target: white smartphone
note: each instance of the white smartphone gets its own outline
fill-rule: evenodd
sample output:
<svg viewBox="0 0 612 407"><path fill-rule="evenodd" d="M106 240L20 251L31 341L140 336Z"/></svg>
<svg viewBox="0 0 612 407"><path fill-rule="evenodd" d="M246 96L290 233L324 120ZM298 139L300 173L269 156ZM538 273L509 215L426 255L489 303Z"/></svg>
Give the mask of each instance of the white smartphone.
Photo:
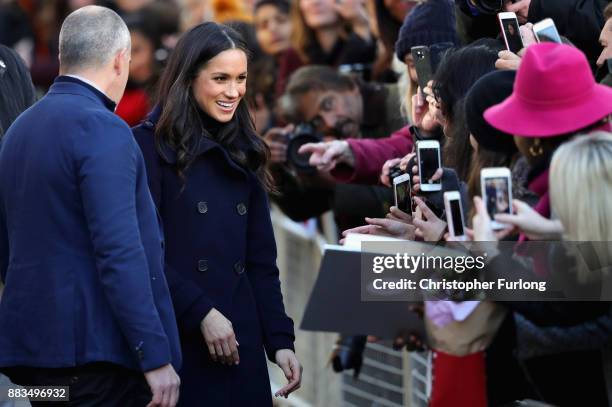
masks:
<svg viewBox="0 0 612 407"><path fill-rule="evenodd" d="M430 180L438 169L441 168L440 145L438 141L434 140L423 140L417 142L417 157L420 185L420 189L425 192L437 191L441 191L441 180L432 181Z"/></svg>
<svg viewBox="0 0 612 407"><path fill-rule="evenodd" d="M505 167L497 167L493 168L483 168L481 171L481 185L482 197L492 221L492 227L496 230L503 229L510 226L499 223L494 220L494 215L502 213L512 214L512 188L511 173L509 169Z"/></svg>
<svg viewBox="0 0 612 407"><path fill-rule="evenodd" d="M444 200L447 223L450 236L454 237L460 240L466 240L467 238L465 231L465 223L463 209L462 207L460 193L457 191L449 191L444 193Z"/></svg>
<svg viewBox="0 0 612 407"><path fill-rule="evenodd" d="M533 25L533 30L534 34L538 42L552 42L561 44L562 41L554 22L551 18L547 18Z"/></svg>
<svg viewBox="0 0 612 407"><path fill-rule="evenodd" d="M412 204L411 187L411 174L403 174L403 175L393 178L395 201L395 206L402 211L411 215L413 206Z"/></svg>
<svg viewBox="0 0 612 407"><path fill-rule="evenodd" d="M517 54L524 47L517 17L514 12L503 12L498 14L498 20L501 28L501 32L507 49L515 54Z"/></svg>

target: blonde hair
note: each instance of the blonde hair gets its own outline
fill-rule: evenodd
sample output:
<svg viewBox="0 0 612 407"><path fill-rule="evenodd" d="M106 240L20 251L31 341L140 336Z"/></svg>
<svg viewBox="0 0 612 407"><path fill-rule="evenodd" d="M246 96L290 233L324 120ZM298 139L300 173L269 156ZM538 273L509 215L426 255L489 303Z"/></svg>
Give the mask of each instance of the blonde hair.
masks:
<svg viewBox="0 0 612 407"><path fill-rule="evenodd" d="M579 136L559 147L553 156L550 174L550 193L552 209L559 218L564 228L564 240L576 242L590 242L587 258L582 254L581 245L569 244L568 251L577 257L576 270L579 283L596 282L609 273L609 266L612 261L612 254L608 249L608 242L612 241L612 201L610 197L612 193L612 134L600 131ZM596 259L600 265L594 269L589 263ZM597 244L593 242L607 242ZM585 261L578 261L581 257Z"/></svg>
<svg viewBox="0 0 612 407"><path fill-rule="evenodd" d="M612 241L612 193L612 134L600 131L585 135L580 135L559 147L553 156L550 175L550 192L552 208L563 224L567 240L578 241Z"/></svg>
<svg viewBox="0 0 612 407"><path fill-rule="evenodd" d="M402 116L406 119L409 124L413 124L412 109L412 98L416 93L418 86L417 82L413 82L409 74L407 65L401 61L394 55L392 62L392 68L395 73L398 74L398 79L397 83L400 102L400 109Z"/></svg>

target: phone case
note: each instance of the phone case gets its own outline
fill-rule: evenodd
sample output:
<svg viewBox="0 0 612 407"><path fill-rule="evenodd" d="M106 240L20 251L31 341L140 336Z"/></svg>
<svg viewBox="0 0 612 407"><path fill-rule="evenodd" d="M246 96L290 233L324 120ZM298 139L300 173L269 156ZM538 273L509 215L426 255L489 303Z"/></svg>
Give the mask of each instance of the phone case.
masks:
<svg viewBox="0 0 612 407"><path fill-rule="evenodd" d="M419 46L411 48L411 52L414 61L417 74L418 83L422 91L426 87L428 83L433 77L431 61L429 48L425 46Z"/></svg>

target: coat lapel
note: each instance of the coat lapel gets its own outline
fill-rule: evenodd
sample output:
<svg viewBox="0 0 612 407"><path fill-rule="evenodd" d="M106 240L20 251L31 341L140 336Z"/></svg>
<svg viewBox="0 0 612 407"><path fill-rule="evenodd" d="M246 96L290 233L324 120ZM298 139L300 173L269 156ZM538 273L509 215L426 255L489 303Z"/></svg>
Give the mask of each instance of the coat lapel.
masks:
<svg viewBox="0 0 612 407"><path fill-rule="evenodd" d="M248 177L247 171L233 160L231 158L228 152L208 134L205 133L198 137L197 144L194 150L194 156L199 157L211 151L217 150L222 155L229 166L238 171L246 177ZM177 155L173 148L164 142L160 145L162 158L169 164L175 164L177 160ZM145 122L145 126L150 127L153 133L161 114L161 108L157 105L150 114ZM234 120L231 123L223 127L220 131L225 133L237 130L237 126Z"/></svg>

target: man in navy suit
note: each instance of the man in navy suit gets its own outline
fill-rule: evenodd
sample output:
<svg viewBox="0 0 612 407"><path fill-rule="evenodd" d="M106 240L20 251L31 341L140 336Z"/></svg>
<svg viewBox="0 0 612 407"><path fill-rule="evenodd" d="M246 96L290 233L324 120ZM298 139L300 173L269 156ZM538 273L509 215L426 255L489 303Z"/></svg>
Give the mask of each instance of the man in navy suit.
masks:
<svg viewBox="0 0 612 407"><path fill-rule="evenodd" d="M174 406L178 399L179 379L175 371L180 368L181 358L175 317L163 269L163 240L154 205L148 188L143 158L128 126L114 114L115 105L122 97L128 77L130 54L130 34L118 15L106 7L88 6L74 12L65 19L60 32L60 74L47 95L16 120L3 138L0 153L0 276L6 285L0 308L0 369L16 383L23 385L69 385L71 405Z"/></svg>

